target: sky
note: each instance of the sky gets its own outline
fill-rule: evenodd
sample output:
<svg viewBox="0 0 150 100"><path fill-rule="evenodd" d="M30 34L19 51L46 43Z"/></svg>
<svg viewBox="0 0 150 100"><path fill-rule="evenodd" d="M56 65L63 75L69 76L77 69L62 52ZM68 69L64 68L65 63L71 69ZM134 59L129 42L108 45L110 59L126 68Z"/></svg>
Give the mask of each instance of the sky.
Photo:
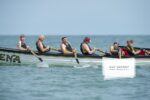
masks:
<svg viewBox="0 0 150 100"><path fill-rule="evenodd" d="M32 35L42 34L51 35L107 35L150 35L150 0L0 0L0 35L17 35L21 34Z"/></svg>

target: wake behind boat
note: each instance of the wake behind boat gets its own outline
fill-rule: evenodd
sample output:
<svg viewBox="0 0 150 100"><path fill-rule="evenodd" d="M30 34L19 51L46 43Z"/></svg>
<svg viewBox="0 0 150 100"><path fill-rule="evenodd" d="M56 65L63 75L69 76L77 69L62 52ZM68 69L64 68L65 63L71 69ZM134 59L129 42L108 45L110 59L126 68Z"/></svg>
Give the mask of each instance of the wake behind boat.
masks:
<svg viewBox="0 0 150 100"><path fill-rule="evenodd" d="M40 62L39 59L38 59L29 51L24 51L17 49L10 48L6 48L0 47L0 63L15 64L35 64ZM36 51L34 51L37 56L43 59L43 61L44 61L50 65L60 65L64 64L65 65L69 65L73 64L73 65L77 64L75 58L74 60L74 55L70 54L71 55L65 55L61 53L57 52L52 52L42 53L44 54L39 53ZM110 55L83 55L79 53L77 55L81 65L87 64L94 65L101 65L102 63L102 58L106 57L109 58L114 58L118 59L118 57ZM130 58L135 58L137 64L140 63L140 64L143 63L150 63L150 56L134 56L130 57ZM125 58L129 58L129 57L123 57Z"/></svg>

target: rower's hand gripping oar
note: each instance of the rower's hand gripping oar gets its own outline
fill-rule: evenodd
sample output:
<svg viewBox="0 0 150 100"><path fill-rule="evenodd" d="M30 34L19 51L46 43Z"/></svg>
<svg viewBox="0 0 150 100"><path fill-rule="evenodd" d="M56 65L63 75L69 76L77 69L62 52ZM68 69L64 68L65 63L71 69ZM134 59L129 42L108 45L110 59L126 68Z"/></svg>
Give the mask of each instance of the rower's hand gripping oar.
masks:
<svg viewBox="0 0 150 100"><path fill-rule="evenodd" d="M43 59L36 54L35 52L30 49L30 51L33 55L39 59L39 61L43 62Z"/></svg>

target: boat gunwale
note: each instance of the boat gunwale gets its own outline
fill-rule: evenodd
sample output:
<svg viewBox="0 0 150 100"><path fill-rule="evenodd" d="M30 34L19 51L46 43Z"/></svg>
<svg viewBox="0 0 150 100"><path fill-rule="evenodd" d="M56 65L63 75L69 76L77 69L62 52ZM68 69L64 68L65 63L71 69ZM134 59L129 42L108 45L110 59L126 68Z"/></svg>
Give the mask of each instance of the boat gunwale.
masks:
<svg viewBox="0 0 150 100"><path fill-rule="evenodd" d="M47 56L62 57L73 57L75 56L71 54L67 55L64 55L64 54L60 52L61 53L57 52L52 52L42 53L38 53L38 51L34 51L37 55L42 56ZM12 48L8 48L0 47L0 51L7 52L17 53L22 54L26 54L31 55L33 54L29 51L23 51L18 49ZM119 58L115 56L110 56L106 55L102 56L98 55L83 55L79 53L77 54L78 58L99 58L100 59L104 57L115 58ZM129 57L122 57L125 58L150 58L150 56L131 56Z"/></svg>
<svg viewBox="0 0 150 100"><path fill-rule="evenodd" d="M134 49L146 50L150 50L150 48L146 48L134 47ZM118 46L121 48L126 48L126 46Z"/></svg>
<svg viewBox="0 0 150 100"><path fill-rule="evenodd" d="M52 52L42 53L38 53L38 51L34 51L37 55L42 56L51 56L64 57L74 57L74 55L70 54L64 55L63 53L59 52ZM13 48L6 48L0 47L0 51L9 52L23 54L27 54L31 55L33 54L29 51L25 51ZM95 55L97 56L93 55L88 55L86 56L79 53L77 53L77 56L81 58L101 58L105 56Z"/></svg>

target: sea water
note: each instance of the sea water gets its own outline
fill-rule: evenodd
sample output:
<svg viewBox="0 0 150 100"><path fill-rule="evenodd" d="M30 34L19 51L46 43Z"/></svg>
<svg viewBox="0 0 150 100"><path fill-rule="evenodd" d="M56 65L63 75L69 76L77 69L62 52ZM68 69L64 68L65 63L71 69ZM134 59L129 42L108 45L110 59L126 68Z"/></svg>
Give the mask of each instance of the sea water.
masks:
<svg viewBox="0 0 150 100"><path fill-rule="evenodd" d="M35 65L30 64L26 65L12 65L0 64L0 100L149 100L150 96L150 65L136 66L136 77L132 79L128 79L106 80L108 81L103 80L102 71L102 66L98 66L92 65L93 66L86 65L82 67L71 65L70 66L60 65L59 66L51 65L48 67L42 67ZM109 51L109 47L116 41L120 43L120 45L126 45L126 41L129 39L133 39L135 42L135 46L141 47L145 47L150 48L150 36L90 36L92 41L91 46L93 47L97 47L101 48L105 51ZM16 48L18 40L18 36L0 36L0 47ZM61 41L61 36L46 36L45 44L55 47L55 48L59 48ZM71 45L79 51L80 44L85 36L68 36L68 38L71 43ZM37 40L38 36L26 36L26 44L36 50L35 44L36 40Z"/></svg>

